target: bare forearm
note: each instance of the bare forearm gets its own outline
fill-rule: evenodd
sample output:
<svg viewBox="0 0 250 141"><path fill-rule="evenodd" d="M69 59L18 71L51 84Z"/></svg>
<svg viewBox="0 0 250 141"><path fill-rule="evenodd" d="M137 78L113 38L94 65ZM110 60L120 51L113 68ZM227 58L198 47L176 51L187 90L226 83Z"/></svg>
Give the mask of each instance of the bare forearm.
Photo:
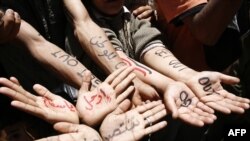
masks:
<svg viewBox="0 0 250 141"><path fill-rule="evenodd" d="M194 36L203 43L207 45L212 45L216 43L216 42L227 26L232 20L234 15L235 15L241 4L242 0L210 0L207 4L200 12L195 15L191 17L187 17L184 21L188 24Z"/></svg>
<svg viewBox="0 0 250 141"><path fill-rule="evenodd" d="M26 47L27 49L35 59L45 67L51 70L62 79L67 83L77 88L81 86L83 72L87 70L77 59L71 56L55 45L45 40L34 28L24 21L22 21L21 25L20 30L16 38L16 43L19 43ZM93 76L92 84L96 85L101 81L97 81L99 80Z"/></svg>
<svg viewBox="0 0 250 141"><path fill-rule="evenodd" d="M71 23L72 23L74 29L74 33L79 42L81 46L92 58L94 60L108 73L112 72L117 69L117 65L118 67L124 65L125 65L116 53L103 30L95 23L93 22L88 13L86 9L82 3L81 0L64 0L64 4L66 8L67 14Z"/></svg>
<svg viewBox="0 0 250 141"><path fill-rule="evenodd" d="M126 54L120 51L117 51L117 52L122 59L124 63L125 63L129 66L133 66L134 68L134 72L137 76L140 79L150 85L157 89L159 92L163 94L168 84L173 82L174 80L171 79L156 71L155 70L148 67L128 57L127 56Z"/></svg>
<svg viewBox="0 0 250 141"><path fill-rule="evenodd" d="M169 50L164 47L155 47L147 52L143 57L143 62L148 66L173 79L177 81L185 81L191 77L189 76L191 76L197 73L197 72L191 69L185 65L180 62Z"/></svg>

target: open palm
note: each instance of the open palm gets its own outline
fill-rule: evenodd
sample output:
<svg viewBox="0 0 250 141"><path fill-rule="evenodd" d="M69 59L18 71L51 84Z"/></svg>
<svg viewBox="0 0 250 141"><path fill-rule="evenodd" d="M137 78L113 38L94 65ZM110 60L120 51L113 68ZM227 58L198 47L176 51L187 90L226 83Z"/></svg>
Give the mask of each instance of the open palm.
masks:
<svg viewBox="0 0 250 141"><path fill-rule="evenodd" d="M208 106L218 111L229 114L229 113L233 112L238 113L244 113L245 109L248 109L249 107L250 100L245 98L240 97L228 92L222 87L221 82L227 84L235 84L239 82L239 79L237 78L226 75L216 72L204 71L194 76L186 83L192 90L201 101Z"/></svg>
<svg viewBox="0 0 250 141"><path fill-rule="evenodd" d="M205 124L209 124L213 123L216 118L212 109L205 105L201 102L199 100L185 84L180 82L176 82L169 84L164 94L164 101L168 110L172 112L173 119L174 118L179 118L185 122L196 126L202 126Z"/></svg>
<svg viewBox="0 0 250 141"><path fill-rule="evenodd" d="M117 107L115 111L109 114L104 120L101 125L100 130L101 135L104 141L137 141L144 137L146 135L150 134L159 130L163 128L167 125L167 121L162 121L158 122L160 119L166 116L166 112L164 104L163 104L159 101L150 102L146 104L138 106L134 109L128 110L130 106L130 102L129 100L125 100Z"/></svg>
<svg viewBox="0 0 250 141"><path fill-rule="evenodd" d="M95 89L93 91L89 91L91 77L90 72L84 74L83 81L81 88L79 91L76 107L79 113L79 115L82 121L88 125L93 126L99 124L104 119L106 115L110 113L125 99L133 92L134 88L134 87L130 85L132 81L135 77L135 74L131 73L134 69L130 67L126 68L123 68L118 70L113 73L102 83Z"/></svg>
<svg viewBox="0 0 250 141"><path fill-rule="evenodd" d="M79 123L78 113L77 113L76 109L73 105L63 98L50 92L49 90L42 86L38 84L34 85L34 89L39 96L30 93L21 87L17 79L13 77L9 80L5 78L0 78L0 82L4 87L0 87L0 93L1 93L13 99L11 103L11 105L19 109L36 116L45 120L50 123L54 123L64 121L74 123Z"/></svg>

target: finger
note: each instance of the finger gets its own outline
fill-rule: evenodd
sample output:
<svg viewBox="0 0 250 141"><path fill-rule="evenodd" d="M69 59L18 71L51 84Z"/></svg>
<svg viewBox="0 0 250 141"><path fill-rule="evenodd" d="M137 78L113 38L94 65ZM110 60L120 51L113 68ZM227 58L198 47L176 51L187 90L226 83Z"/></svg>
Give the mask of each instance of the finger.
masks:
<svg viewBox="0 0 250 141"><path fill-rule="evenodd" d="M14 26L15 20L15 15L13 10L11 9L7 9L3 17L3 21L4 21L3 25L4 27L4 31L8 34L10 34L13 26Z"/></svg>
<svg viewBox="0 0 250 141"><path fill-rule="evenodd" d="M43 86L39 84L35 84L33 87L33 88L37 94L43 97L45 97L51 100L58 98L56 97L58 96L52 93L46 88Z"/></svg>
<svg viewBox="0 0 250 141"><path fill-rule="evenodd" d="M117 115L120 114L127 112L131 106L131 104L130 100L126 99L125 100L121 102L118 106L113 112L113 113Z"/></svg>
<svg viewBox="0 0 250 141"><path fill-rule="evenodd" d="M162 104L162 101L158 100L159 101L153 101L149 103L144 104L136 107L136 109L140 114L144 114L143 113L148 111L149 110L153 109L154 107L158 107L157 106Z"/></svg>
<svg viewBox="0 0 250 141"><path fill-rule="evenodd" d="M18 101L12 101L11 104L12 106L17 108L25 112L38 117L44 119L42 118L46 118L46 113L41 109L33 105L28 104Z"/></svg>
<svg viewBox="0 0 250 141"><path fill-rule="evenodd" d="M112 84L111 83L121 72L127 68L127 66L123 66L125 67L122 67L116 70L107 77L104 82L107 82L108 84Z"/></svg>
<svg viewBox="0 0 250 141"><path fill-rule="evenodd" d="M229 84L236 84L240 82L239 78L234 77L220 73L218 73L219 77L220 78L222 83Z"/></svg>
<svg viewBox="0 0 250 141"><path fill-rule="evenodd" d="M81 125L77 124L74 124L66 122L59 122L54 125L54 129L60 132L65 133L76 133L80 131L81 131Z"/></svg>
<svg viewBox="0 0 250 141"><path fill-rule="evenodd" d="M228 108L222 105L217 102L209 102L205 103L206 105L215 110L221 112L225 114L230 114L231 112L232 111Z"/></svg>
<svg viewBox="0 0 250 141"><path fill-rule="evenodd" d="M194 108L194 110L192 110L200 116L200 121L201 119L204 123L209 124L213 123L216 118L215 115L204 112L200 109L198 108Z"/></svg>
<svg viewBox="0 0 250 141"><path fill-rule="evenodd" d="M250 100L249 99L240 97L226 91L225 91L221 93L224 97L228 98L234 101L239 101L237 102L245 103L249 104L250 102Z"/></svg>
<svg viewBox="0 0 250 141"><path fill-rule="evenodd" d="M10 81L16 84L17 85L21 86L17 78L15 77L10 77Z"/></svg>
<svg viewBox="0 0 250 141"><path fill-rule="evenodd" d="M14 12L14 21L13 26L10 32L9 36L12 38L16 37L17 33L19 32L21 21L21 19L18 13L16 12Z"/></svg>
<svg viewBox="0 0 250 141"><path fill-rule="evenodd" d="M89 91L90 86L91 82L91 72L90 71L86 71L83 75L82 83L81 87L79 91L80 94L85 92Z"/></svg>
<svg viewBox="0 0 250 141"><path fill-rule="evenodd" d="M116 93L119 94L125 89L132 83L132 80L137 76L133 73L132 73L127 76L129 77L127 77L118 84L115 88Z"/></svg>
<svg viewBox="0 0 250 141"><path fill-rule="evenodd" d="M129 95L131 95L132 94L134 90L134 86L130 86L127 90L126 88L126 91L125 91L117 97L116 101L117 103L118 104L125 100L125 99L129 97Z"/></svg>
<svg viewBox="0 0 250 141"><path fill-rule="evenodd" d="M153 109L148 110L142 114L144 118L147 118L154 115L159 112L165 109L165 108L164 104L160 104L162 105L156 105L158 106L151 108Z"/></svg>
<svg viewBox="0 0 250 141"><path fill-rule="evenodd" d="M249 109L249 104L247 103L237 101L233 101L238 98L233 99L227 98L225 100L226 102L236 106L239 107L243 108L244 109Z"/></svg>
<svg viewBox="0 0 250 141"><path fill-rule="evenodd" d="M214 110L203 103L202 102L198 102L196 106L197 106L197 108L201 109L201 110L206 112L207 113L213 114L214 112Z"/></svg>
<svg viewBox="0 0 250 141"><path fill-rule="evenodd" d="M144 12L145 11L149 10L152 8L149 6L141 6L137 8L138 9L133 10L133 14L136 16L137 16Z"/></svg>
<svg viewBox="0 0 250 141"><path fill-rule="evenodd" d="M178 116L178 112L176 104L174 98L168 97L170 98L164 98L164 101L166 105L166 107L171 113L173 118L177 118Z"/></svg>
<svg viewBox="0 0 250 141"><path fill-rule="evenodd" d="M148 124L155 123L161 119L166 116L167 113L165 109L162 109L162 110L158 112L153 115L146 118L144 118L148 121L150 121L150 123L146 123ZM149 125L145 125L147 126Z"/></svg>
<svg viewBox="0 0 250 141"><path fill-rule="evenodd" d="M16 84L16 83L20 83L18 81L17 79L13 81L17 81L18 82L13 83L13 82L5 78L0 78L0 84L1 84L13 90L14 91L16 91L20 94L28 98L29 99L34 100L32 101L36 101L36 96L23 89L21 86Z"/></svg>
<svg viewBox="0 0 250 141"><path fill-rule="evenodd" d="M115 88L118 84L122 82L127 76L128 78L128 75L135 69L132 67L127 67L126 69L122 71L119 75L117 75L115 79L113 79L112 83L111 81L111 86ZM136 76L133 75L130 77L134 78Z"/></svg>
<svg viewBox="0 0 250 141"><path fill-rule="evenodd" d="M192 113L183 114L179 114L179 118L185 122L192 125L200 127L204 126L204 122L203 122L197 117L200 117L196 115L198 114L195 114L191 112Z"/></svg>
<svg viewBox="0 0 250 141"><path fill-rule="evenodd" d="M228 108L233 112L241 114L245 112L246 111L242 108L238 106L234 105L235 104L231 101L233 100L227 99L226 98L223 102L224 105L226 105L224 106Z"/></svg>
<svg viewBox="0 0 250 141"><path fill-rule="evenodd" d="M167 122L166 121L162 121L146 128L144 134L146 135L151 134L160 130L161 129L162 129L167 126Z"/></svg>
<svg viewBox="0 0 250 141"><path fill-rule="evenodd" d="M27 104L31 105L36 106L36 105L35 101L34 101L30 99L24 95L23 95L18 92L6 87L1 87L0 89L0 93L5 95L9 97L14 100L20 101Z"/></svg>
<svg viewBox="0 0 250 141"><path fill-rule="evenodd" d="M137 16L139 17L137 18L141 19L145 19L149 18L152 14L153 10L150 9L150 10L145 11Z"/></svg>

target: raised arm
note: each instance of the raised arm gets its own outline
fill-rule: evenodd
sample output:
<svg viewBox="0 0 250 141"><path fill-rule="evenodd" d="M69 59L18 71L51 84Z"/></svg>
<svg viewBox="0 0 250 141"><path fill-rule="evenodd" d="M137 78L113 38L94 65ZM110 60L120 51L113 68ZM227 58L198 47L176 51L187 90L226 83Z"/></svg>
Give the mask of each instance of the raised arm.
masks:
<svg viewBox="0 0 250 141"><path fill-rule="evenodd" d="M243 0L229 0L231 1L225 0L209 0L205 7L199 12L196 14L192 16L190 16L184 19L184 23L185 21L189 26L191 31L196 38L202 42L207 45L211 45L215 44L227 26L232 20L234 15L236 14L238 9L240 8L242 1Z"/></svg>
<svg viewBox="0 0 250 141"><path fill-rule="evenodd" d="M87 69L75 58L71 56L55 45L49 42L42 37L34 28L24 21L22 20L20 29L15 40L15 43L20 44L22 44L31 54L31 55L43 65L47 68L53 71L62 79L69 84L77 88L80 88L82 80L82 75ZM95 86L99 84L101 82L94 76L92 76L92 84Z"/></svg>

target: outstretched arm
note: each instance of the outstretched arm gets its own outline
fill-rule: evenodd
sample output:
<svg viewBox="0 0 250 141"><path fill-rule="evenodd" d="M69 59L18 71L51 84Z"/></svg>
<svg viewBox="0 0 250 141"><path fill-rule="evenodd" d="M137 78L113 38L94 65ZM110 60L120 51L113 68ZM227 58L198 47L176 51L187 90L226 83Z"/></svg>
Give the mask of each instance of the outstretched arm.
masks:
<svg viewBox="0 0 250 141"><path fill-rule="evenodd" d="M15 43L20 44L21 44L29 51L31 55L43 65L47 68L52 70L53 71L62 79L69 84L77 88L80 88L82 80L82 76L83 74L87 69L75 58L71 56L57 46L51 43L46 40L30 25L24 21L22 20L20 29L15 39ZM92 82L93 86L97 86L100 82L96 77L92 75Z"/></svg>
<svg viewBox="0 0 250 141"><path fill-rule="evenodd" d="M170 77L175 80L183 82L194 92L199 99L207 105L216 110L220 111L224 113L228 113L232 112L243 113L245 109L248 109L250 101L247 99L236 96L230 93L223 89L221 82L227 84L234 84L239 82L239 79L237 78L225 75L218 72L207 71L201 72L197 72L191 69L184 65L175 58L173 54L163 46L159 46L154 48L150 50L144 55L143 60L147 65L151 67L165 75Z"/></svg>
<svg viewBox="0 0 250 141"><path fill-rule="evenodd" d="M66 12L69 19L74 29L74 33L79 42L81 46L92 58L94 60L105 70L108 74L112 72L118 68L114 67L118 65L116 64L122 64L122 61L118 56L112 46L103 30L95 23L93 22L88 13L81 0L63 0L64 2ZM102 57L101 58L99 54L107 54L106 56ZM126 64L124 64L120 66L124 66Z"/></svg>

